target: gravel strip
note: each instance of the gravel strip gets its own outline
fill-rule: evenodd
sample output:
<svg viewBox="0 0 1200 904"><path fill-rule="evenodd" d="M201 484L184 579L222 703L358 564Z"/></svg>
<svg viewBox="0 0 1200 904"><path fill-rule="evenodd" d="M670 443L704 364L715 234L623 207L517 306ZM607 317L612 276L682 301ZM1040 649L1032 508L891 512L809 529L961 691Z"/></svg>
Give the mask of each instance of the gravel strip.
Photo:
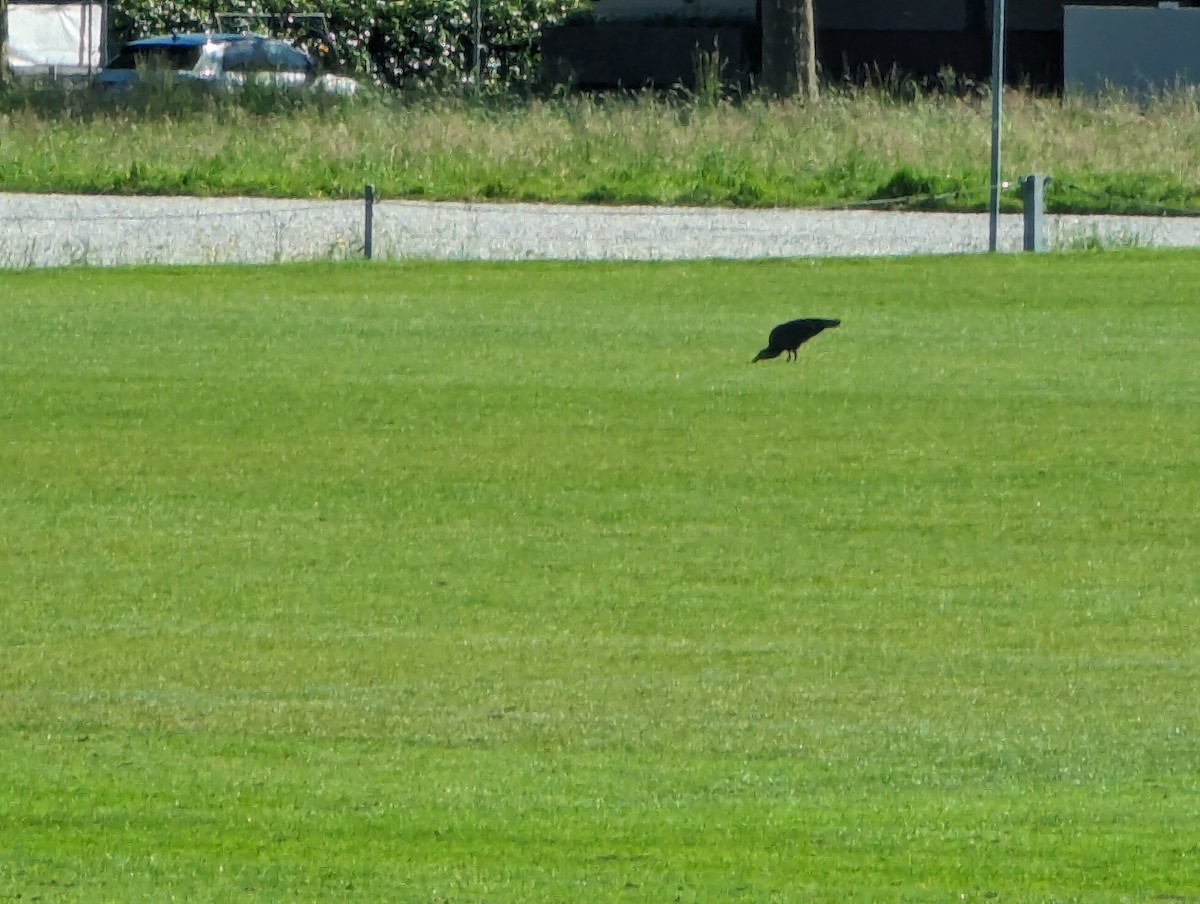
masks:
<svg viewBox="0 0 1200 904"><path fill-rule="evenodd" d="M372 244L376 259L544 260L646 260L974 253L987 249L987 216L980 214L807 210L761 210L376 201ZM364 202L220 198L134 197L0 194L0 269L84 265L247 263L359 257L363 252ZM1047 216L1047 241L1053 249L1087 244L1200 247L1200 218ZM1005 251L1021 250L1023 225L1020 215L1001 216L998 247Z"/></svg>

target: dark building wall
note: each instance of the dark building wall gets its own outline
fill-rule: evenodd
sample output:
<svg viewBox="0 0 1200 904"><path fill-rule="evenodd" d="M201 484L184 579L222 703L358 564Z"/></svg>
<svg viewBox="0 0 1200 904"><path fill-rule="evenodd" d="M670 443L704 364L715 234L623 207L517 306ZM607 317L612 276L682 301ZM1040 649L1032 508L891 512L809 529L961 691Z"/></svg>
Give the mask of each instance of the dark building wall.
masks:
<svg viewBox="0 0 1200 904"><path fill-rule="evenodd" d="M993 0L814 0L819 59L826 78L857 78L894 69L919 78L936 76L943 68L976 80L990 79ZM1006 0L1006 75L1008 82L1052 90L1062 88L1062 33L1064 0ZM1073 0L1091 5L1156 6L1158 0ZM1184 6L1195 0L1182 0Z"/></svg>
<svg viewBox="0 0 1200 904"><path fill-rule="evenodd" d="M547 29L542 40L542 69L545 80L587 88L696 87L697 53L717 50L724 65L722 76L727 84L749 87L752 76L760 66L760 40L758 29L752 26L707 27L692 25L671 26L656 24L622 24L582 25Z"/></svg>
<svg viewBox="0 0 1200 904"><path fill-rule="evenodd" d="M908 2L895 2L891 0L814 0L814 16L819 29L836 30L907 31L959 31L966 27L968 0L912 0Z"/></svg>
<svg viewBox="0 0 1200 904"><path fill-rule="evenodd" d="M814 0L814 13L819 28L840 30L895 31L958 31L976 25L991 25L992 0ZM1062 30L1064 6L1076 3L1101 6L1156 6L1156 0L1037 0L1006 0L1007 26L1014 31ZM1190 5L1187 0L1180 5Z"/></svg>
<svg viewBox="0 0 1200 904"><path fill-rule="evenodd" d="M918 78L935 77L945 68L977 81L990 79L992 0L814 0L817 54L823 77L833 80L870 78L895 71ZM709 48L717 31L723 55L728 55L730 80L744 84L761 65L757 27L708 29L691 22L687 28L659 23L643 26L633 24L581 26L547 30L543 44L544 73L551 81L570 81L585 87L614 87L616 76L624 87L690 85L694 82L692 55L696 46ZM1062 25L1065 0L1006 0L1007 26L1006 76L1009 82L1053 91L1062 87ZM1088 0L1087 5L1156 6L1158 0ZM1200 5L1200 0L1182 0L1181 6Z"/></svg>

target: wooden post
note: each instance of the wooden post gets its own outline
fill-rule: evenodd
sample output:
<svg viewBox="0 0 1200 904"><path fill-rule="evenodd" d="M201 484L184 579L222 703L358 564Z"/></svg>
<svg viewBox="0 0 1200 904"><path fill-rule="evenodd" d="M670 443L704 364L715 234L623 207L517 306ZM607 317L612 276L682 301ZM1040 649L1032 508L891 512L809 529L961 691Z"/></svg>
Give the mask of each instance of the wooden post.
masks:
<svg viewBox="0 0 1200 904"><path fill-rule="evenodd" d="M813 0L761 0L762 58L762 82L767 91L778 96L800 95L810 100L818 98Z"/></svg>

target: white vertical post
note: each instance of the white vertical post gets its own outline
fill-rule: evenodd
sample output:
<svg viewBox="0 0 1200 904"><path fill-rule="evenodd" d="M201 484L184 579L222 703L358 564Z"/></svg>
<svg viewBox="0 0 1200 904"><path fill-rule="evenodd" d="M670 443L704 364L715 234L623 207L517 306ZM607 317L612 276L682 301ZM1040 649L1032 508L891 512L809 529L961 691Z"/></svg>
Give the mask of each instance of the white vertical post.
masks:
<svg viewBox="0 0 1200 904"><path fill-rule="evenodd" d="M992 0L993 39L992 50L992 120L991 153L991 176L989 200L989 252L995 252L997 248L1000 182L1002 105L1004 85L1004 71L1006 16L1005 0Z"/></svg>

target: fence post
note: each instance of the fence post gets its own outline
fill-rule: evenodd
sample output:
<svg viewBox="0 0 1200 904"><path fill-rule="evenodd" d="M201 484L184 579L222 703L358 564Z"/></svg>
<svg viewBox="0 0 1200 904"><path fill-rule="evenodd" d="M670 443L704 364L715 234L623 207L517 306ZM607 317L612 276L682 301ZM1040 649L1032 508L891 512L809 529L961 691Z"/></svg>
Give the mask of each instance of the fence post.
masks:
<svg viewBox="0 0 1200 904"><path fill-rule="evenodd" d="M1050 177L1044 174L1034 173L1023 178L1020 183L1022 189L1024 226L1024 252L1042 252L1046 250L1044 230L1045 186Z"/></svg>
<svg viewBox="0 0 1200 904"><path fill-rule="evenodd" d="M364 200L365 204L364 215L364 256L366 260L371 260L373 255L373 223L374 189L372 184L365 185Z"/></svg>

